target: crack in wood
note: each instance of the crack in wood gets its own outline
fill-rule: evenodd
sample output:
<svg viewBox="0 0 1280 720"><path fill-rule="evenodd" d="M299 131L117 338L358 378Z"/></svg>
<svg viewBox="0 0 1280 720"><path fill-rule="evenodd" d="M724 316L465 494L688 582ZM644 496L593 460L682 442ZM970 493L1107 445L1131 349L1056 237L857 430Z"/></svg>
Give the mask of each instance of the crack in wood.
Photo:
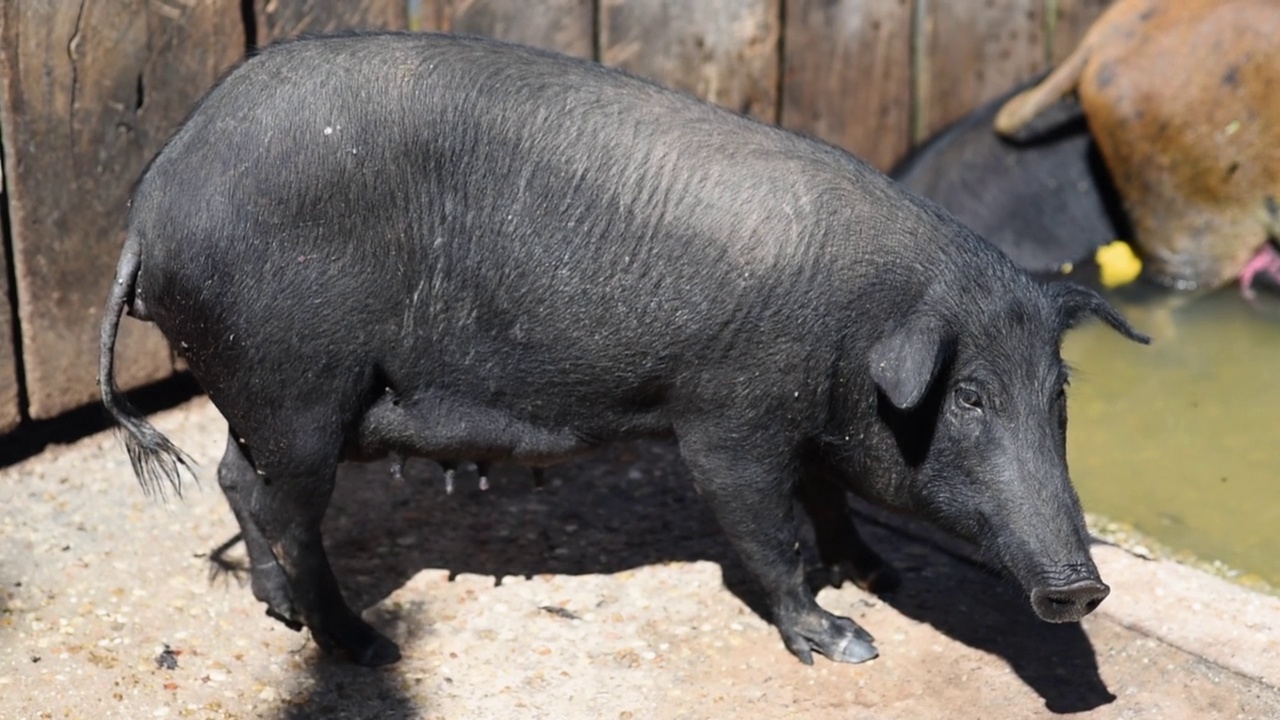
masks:
<svg viewBox="0 0 1280 720"><path fill-rule="evenodd" d="M79 46L82 38L81 29L85 7L87 0L80 0L73 29L72 35L68 43L67 52L70 63L70 89L68 119L68 138L72 141L71 145L74 159L74 150L75 122L79 81L78 54Z"/></svg>

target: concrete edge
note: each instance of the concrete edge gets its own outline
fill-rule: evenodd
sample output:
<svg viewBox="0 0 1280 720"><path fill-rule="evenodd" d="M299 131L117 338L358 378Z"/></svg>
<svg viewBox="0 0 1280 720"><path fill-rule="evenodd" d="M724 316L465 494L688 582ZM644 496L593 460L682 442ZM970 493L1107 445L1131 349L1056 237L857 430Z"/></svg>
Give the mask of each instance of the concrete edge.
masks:
<svg viewBox="0 0 1280 720"><path fill-rule="evenodd" d="M1112 595L1097 609L1099 615L1236 673L1280 689L1280 598L1245 588L1203 571L1173 561L1144 559L1115 546L1097 545L1093 554L1105 581L1112 586Z"/></svg>

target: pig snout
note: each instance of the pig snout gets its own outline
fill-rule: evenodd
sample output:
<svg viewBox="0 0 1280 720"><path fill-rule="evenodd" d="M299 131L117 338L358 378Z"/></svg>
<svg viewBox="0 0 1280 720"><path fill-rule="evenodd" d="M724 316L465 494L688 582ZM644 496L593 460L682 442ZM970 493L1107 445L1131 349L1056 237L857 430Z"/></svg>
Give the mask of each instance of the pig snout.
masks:
<svg viewBox="0 0 1280 720"><path fill-rule="evenodd" d="M1168 227L1153 228L1145 232L1144 240L1138 242L1145 260L1147 277L1165 286L1180 290L1215 289L1234 281L1267 244L1267 236L1251 214L1238 213L1232 217L1201 219L1193 217L1180 224L1167 223Z"/></svg>
<svg viewBox="0 0 1280 720"><path fill-rule="evenodd" d="M1033 609L1039 618L1048 622L1062 623L1077 621L1094 610L1108 595L1111 589L1097 578L1084 578L1065 584L1046 585L1034 588L1030 593Z"/></svg>
<svg viewBox="0 0 1280 720"><path fill-rule="evenodd" d="M1170 288L1189 291L1207 287L1214 288L1230 280L1233 276L1233 271L1230 265L1219 261L1206 252L1195 250L1160 248L1154 248L1143 246L1146 262L1145 270L1148 277L1161 285Z"/></svg>

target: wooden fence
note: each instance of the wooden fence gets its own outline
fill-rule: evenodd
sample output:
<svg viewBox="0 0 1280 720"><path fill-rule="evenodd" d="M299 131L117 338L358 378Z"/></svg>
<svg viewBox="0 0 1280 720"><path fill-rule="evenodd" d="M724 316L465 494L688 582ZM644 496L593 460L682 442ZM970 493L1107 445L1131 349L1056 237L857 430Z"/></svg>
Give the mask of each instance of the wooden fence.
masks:
<svg viewBox="0 0 1280 720"><path fill-rule="evenodd" d="M599 59L689 91L734 109L835 142L886 169L915 143L980 103L1063 57L1109 0L78 0L5 0L0 3L0 139L3 149L3 243L0 264L0 433L25 419L45 419L96 400L98 322L120 247L127 197L139 173L201 94L250 47L295 34L356 27L430 29L490 35ZM120 385L130 389L163 378L175 370L165 340L152 328L127 318L118 347Z"/></svg>

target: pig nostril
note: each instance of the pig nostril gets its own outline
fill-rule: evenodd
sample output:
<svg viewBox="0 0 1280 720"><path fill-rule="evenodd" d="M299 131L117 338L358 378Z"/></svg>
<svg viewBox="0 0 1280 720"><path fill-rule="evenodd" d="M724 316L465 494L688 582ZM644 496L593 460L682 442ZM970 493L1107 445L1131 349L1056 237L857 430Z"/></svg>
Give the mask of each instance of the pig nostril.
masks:
<svg viewBox="0 0 1280 720"><path fill-rule="evenodd" d="M1037 615L1044 620L1051 622L1074 622L1096 609L1109 592L1109 588L1100 583L1087 581L1068 586L1049 589L1038 588L1032 592L1032 605Z"/></svg>

